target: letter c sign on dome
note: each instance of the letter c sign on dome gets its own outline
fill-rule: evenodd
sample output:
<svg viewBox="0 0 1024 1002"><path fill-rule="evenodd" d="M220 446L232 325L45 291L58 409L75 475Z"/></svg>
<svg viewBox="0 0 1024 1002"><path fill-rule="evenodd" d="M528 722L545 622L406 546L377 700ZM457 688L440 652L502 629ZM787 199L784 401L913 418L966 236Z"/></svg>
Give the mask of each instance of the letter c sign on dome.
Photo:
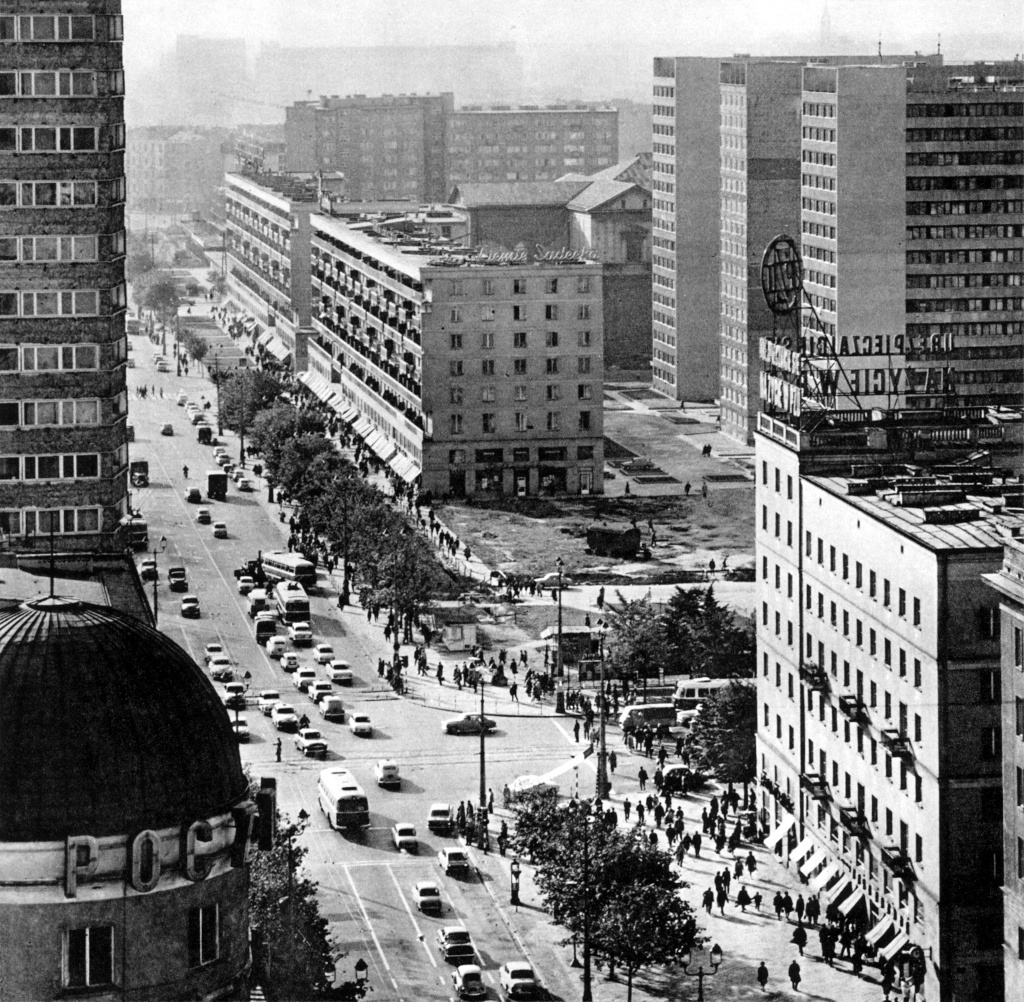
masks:
<svg viewBox="0 0 1024 1002"><path fill-rule="evenodd" d="M183 860L183 871L188 880L198 882L206 879L212 870L212 862L210 858L197 853L197 842L210 843L213 838L213 828L206 820L196 820L183 832L181 856Z"/></svg>
<svg viewBox="0 0 1024 1002"><path fill-rule="evenodd" d="M137 891L146 892L153 890L159 882L161 870L160 848L161 842L159 834L152 830L144 830L135 835L130 844L130 862L129 879L132 887Z"/></svg>

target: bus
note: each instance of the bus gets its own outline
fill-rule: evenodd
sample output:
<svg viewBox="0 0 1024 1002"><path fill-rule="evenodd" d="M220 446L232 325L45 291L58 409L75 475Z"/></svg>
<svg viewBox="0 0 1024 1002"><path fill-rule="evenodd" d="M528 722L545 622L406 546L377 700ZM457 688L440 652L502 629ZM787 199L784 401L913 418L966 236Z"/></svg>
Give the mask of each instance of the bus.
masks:
<svg viewBox="0 0 1024 1002"><path fill-rule="evenodd" d="M120 522L125 529L129 546L136 550L148 548L148 523L143 519L126 515Z"/></svg>
<svg viewBox="0 0 1024 1002"><path fill-rule="evenodd" d="M298 554L280 551L274 551L261 555L261 561L265 575L272 581L287 581L296 582L307 590L315 588L317 580L316 569L312 563Z"/></svg>
<svg viewBox="0 0 1024 1002"><path fill-rule="evenodd" d="M737 678L722 678L696 677L690 679L677 682L673 699L676 709L683 711L694 711L711 696L734 683L742 685L752 685L754 680Z"/></svg>
<svg viewBox="0 0 1024 1002"><path fill-rule="evenodd" d="M367 828L370 824L367 795L350 771L340 768L330 768L320 772L318 786L318 799L321 809L327 818L331 828L338 829Z"/></svg>
<svg viewBox="0 0 1024 1002"><path fill-rule="evenodd" d="M308 596L301 584L294 581L281 581L274 587L274 610L278 618L285 623L310 622L310 604Z"/></svg>

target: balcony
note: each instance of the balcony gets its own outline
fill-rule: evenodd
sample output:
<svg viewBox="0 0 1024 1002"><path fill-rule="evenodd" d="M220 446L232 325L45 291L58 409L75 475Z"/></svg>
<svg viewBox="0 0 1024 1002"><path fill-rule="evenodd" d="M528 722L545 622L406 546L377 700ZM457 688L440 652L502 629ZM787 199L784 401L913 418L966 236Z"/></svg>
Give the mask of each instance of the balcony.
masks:
<svg viewBox="0 0 1024 1002"><path fill-rule="evenodd" d="M824 801L831 799L830 787L822 775L818 773L810 773L801 776L801 786L811 797L817 800Z"/></svg>
<svg viewBox="0 0 1024 1002"><path fill-rule="evenodd" d="M886 749L893 755L903 757L913 757L913 751L909 737L898 730L894 729L886 729L881 731L880 736L881 742Z"/></svg>
<svg viewBox="0 0 1024 1002"><path fill-rule="evenodd" d="M899 845L891 844L881 847L881 855L883 864L897 877L906 881L913 880L915 876L909 856Z"/></svg>
<svg viewBox="0 0 1024 1002"><path fill-rule="evenodd" d="M840 822L854 837L870 837L870 830L867 819L860 808L854 805L840 805L839 810Z"/></svg>
<svg viewBox="0 0 1024 1002"><path fill-rule="evenodd" d="M838 705L839 711L852 722L857 723L866 723L868 720L867 709L865 703L859 696L852 694L847 694L839 696Z"/></svg>
<svg viewBox="0 0 1024 1002"><path fill-rule="evenodd" d="M828 673L824 668L812 662L806 662L800 666L799 671L800 678L811 690L816 691L827 692L830 687Z"/></svg>

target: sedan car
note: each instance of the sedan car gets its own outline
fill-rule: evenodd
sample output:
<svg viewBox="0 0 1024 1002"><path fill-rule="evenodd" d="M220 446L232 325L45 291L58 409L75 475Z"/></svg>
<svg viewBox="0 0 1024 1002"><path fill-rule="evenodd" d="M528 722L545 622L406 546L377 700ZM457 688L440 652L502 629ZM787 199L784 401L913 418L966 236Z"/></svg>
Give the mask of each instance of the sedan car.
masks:
<svg viewBox="0 0 1024 1002"><path fill-rule="evenodd" d="M224 655L217 655L208 661L211 676L215 681L222 682L232 681L234 676L233 667L229 658Z"/></svg>
<svg viewBox="0 0 1024 1002"><path fill-rule="evenodd" d="M243 476L237 483L238 490L242 492L254 492L254 483L248 478Z"/></svg>
<svg viewBox="0 0 1024 1002"><path fill-rule="evenodd" d="M174 434L173 425L169 423L163 423L160 429L160 434L163 436L173 436Z"/></svg>
<svg viewBox="0 0 1024 1002"><path fill-rule="evenodd" d="M160 373L167 373L171 372L169 364L165 361L164 361L157 363L156 371Z"/></svg>
<svg viewBox="0 0 1024 1002"><path fill-rule="evenodd" d="M418 840L415 826L410 823L400 822L394 825L391 830L392 838L395 847L400 851L405 850L411 853L418 853Z"/></svg>
<svg viewBox="0 0 1024 1002"><path fill-rule="evenodd" d="M348 662L340 660L332 660L328 666L327 673L332 682L343 685L350 685L353 680L353 675L352 670Z"/></svg>
<svg viewBox="0 0 1024 1002"><path fill-rule="evenodd" d="M540 987L535 977L532 967L524 961L512 961L502 965L499 971L499 982L503 993L506 999L533 999L540 997Z"/></svg>
<svg viewBox="0 0 1024 1002"><path fill-rule="evenodd" d="M254 589L255 585L254 579L248 575L239 576L237 588L239 594L246 595Z"/></svg>
<svg viewBox="0 0 1024 1002"><path fill-rule="evenodd" d="M446 834L450 833L453 826L453 812L449 803L436 802L429 808L427 826L430 831Z"/></svg>
<svg viewBox="0 0 1024 1002"><path fill-rule="evenodd" d="M438 885L432 881L419 881L413 885L412 892L413 901L421 912L426 913L440 914L443 910L443 903Z"/></svg>
<svg viewBox="0 0 1024 1002"><path fill-rule="evenodd" d="M188 399L187 395L184 391L180 391L177 395L176 400L177 405L183 407L188 404Z"/></svg>
<svg viewBox="0 0 1024 1002"><path fill-rule="evenodd" d="M309 622L301 621L290 624L288 628L288 636L292 643L297 646L302 645L311 645L313 640L313 636Z"/></svg>
<svg viewBox="0 0 1024 1002"><path fill-rule="evenodd" d="M350 715L349 726L352 735L368 737L372 736L373 730L369 715L362 713L359 713Z"/></svg>
<svg viewBox="0 0 1024 1002"><path fill-rule="evenodd" d="M458 967L451 975L453 988L457 998L464 999L474 999L487 998L487 990L483 982L481 968L474 964L465 964Z"/></svg>
<svg viewBox="0 0 1024 1002"><path fill-rule="evenodd" d="M261 691L257 697L257 706L265 716L269 716L274 706L281 701L281 696L279 691L275 689L267 689Z"/></svg>
<svg viewBox="0 0 1024 1002"><path fill-rule="evenodd" d="M281 666L284 671L288 673L294 673L299 669L300 665L298 655L292 651L288 651L280 654Z"/></svg>
<svg viewBox="0 0 1024 1002"><path fill-rule="evenodd" d="M208 508L202 507L198 509L196 516L196 522L199 524L210 524L212 519L210 509Z"/></svg>
<svg viewBox="0 0 1024 1002"><path fill-rule="evenodd" d="M213 657L226 654L222 644L218 642L211 642L206 645L204 649L204 661L208 664Z"/></svg>
<svg viewBox="0 0 1024 1002"><path fill-rule="evenodd" d="M475 949L468 931L464 926L445 926L437 931L437 945L444 959L461 961L472 960L475 956Z"/></svg>
<svg viewBox="0 0 1024 1002"><path fill-rule="evenodd" d="M374 768L375 779L378 786L401 786L401 779L397 763L391 759L383 759L376 762Z"/></svg>
<svg viewBox="0 0 1024 1002"><path fill-rule="evenodd" d="M245 476L245 472L241 467L235 468L231 474L231 478L237 485Z"/></svg>
<svg viewBox="0 0 1024 1002"><path fill-rule="evenodd" d="M219 466L224 467L232 464L229 455L225 452L219 452L215 454L215 460Z"/></svg>
<svg viewBox="0 0 1024 1002"><path fill-rule="evenodd" d="M214 538L224 539L228 538L228 532L226 523L217 521L213 523L212 532Z"/></svg>
<svg viewBox="0 0 1024 1002"><path fill-rule="evenodd" d="M519 800L530 794L553 795L558 793L558 785L535 775L525 775L518 777L509 784L510 800L515 801Z"/></svg>
<svg viewBox="0 0 1024 1002"><path fill-rule="evenodd" d="M313 654L313 658L316 663L323 665L328 664L334 660L335 655L332 647L328 644L319 644L314 649Z"/></svg>
<svg viewBox="0 0 1024 1002"><path fill-rule="evenodd" d="M153 558L147 558L142 560L139 566L140 579L143 581L153 581L158 580L159 575L157 567L157 561Z"/></svg>
<svg viewBox="0 0 1024 1002"><path fill-rule="evenodd" d="M236 710L245 709L246 703L245 687L243 683L237 682L229 682L224 685L222 696L225 707L230 710Z"/></svg>
<svg viewBox="0 0 1024 1002"><path fill-rule="evenodd" d="M333 693L333 687L331 683L326 681L318 680L310 684L307 689L307 694L314 703L319 703L321 699Z"/></svg>
<svg viewBox="0 0 1024 1002"><path fill-rule="evenodd" d="M201 614L200 603L198 596L191 594L185 594L180 601L180 613L185 618L200 618Z"/></svg>
<svg viewBox="0 0 1024 1002"><path fill-rule="evenodd" d="M559 574L556 572L550 572L535 579L536 586L545 590L559 587ZM561 576L561 587L563 590L574 586L573 580L567 575L563 573Z"/></svg>
<svg viewBox="0 0 1024 1002"><path fill-rule="evenodd" d="M291 705L284 703L277 703L270 712L271 721L277 730L282 731L298 731L298 719L294 709Z"/></svg>
<svg viewBox="0 0 1024 1002"><path fill-rule="evenodd" d="M327 743L318 729L304 728L298 731L295 740L296 749L307 757L324 758L327 752Z"/></svg>
<svg viewBox="0 0 1024 1002"><path fill-rule="evenodd" d="M184 497L187 502L191 504L201 504L202 496L200 489L196 487L186 488L184 493Z"/></svg>
<svg viewBox="0 0 1024 1002"><path fill-rule="evenodd" d="M442 725L444 733L448 734L463 735L479 734L482 728L488 733L495 731L497 726L496 722L479 714L467 713L460 717L447 720Z"/></svg>
<svg viewBox="0 0 1024 1002"><path fill-rule="evenodd" d="M240 717L236 720L232 720L231 723L237 741L241 743L247 743L250 739L250 734L247 722L244 717Z"/></svg>
<svg viewBox="0 0 1024 1002"><path fill-rule="evenodd" d="M468 874L470 866L469 856L463 847L445 847L438 852L437 857L439 865L446 874Z"/></svg>

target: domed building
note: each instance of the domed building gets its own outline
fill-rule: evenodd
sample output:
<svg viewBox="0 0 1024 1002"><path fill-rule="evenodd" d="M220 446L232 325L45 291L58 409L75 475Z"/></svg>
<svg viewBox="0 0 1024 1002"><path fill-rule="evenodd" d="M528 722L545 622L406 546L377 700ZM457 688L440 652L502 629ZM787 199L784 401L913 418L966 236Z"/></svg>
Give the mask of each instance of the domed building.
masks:
<svg viewBox="0 0 1024 1002"><path fill-rule="evenodd" d="M0 1000L63 998L81 993L97 999L234 999L247 997L248 950L247 855L253 810L228 715L210 681L183 650L154 629L114 609L51 596L0 611L0 944Z"/></svg>

